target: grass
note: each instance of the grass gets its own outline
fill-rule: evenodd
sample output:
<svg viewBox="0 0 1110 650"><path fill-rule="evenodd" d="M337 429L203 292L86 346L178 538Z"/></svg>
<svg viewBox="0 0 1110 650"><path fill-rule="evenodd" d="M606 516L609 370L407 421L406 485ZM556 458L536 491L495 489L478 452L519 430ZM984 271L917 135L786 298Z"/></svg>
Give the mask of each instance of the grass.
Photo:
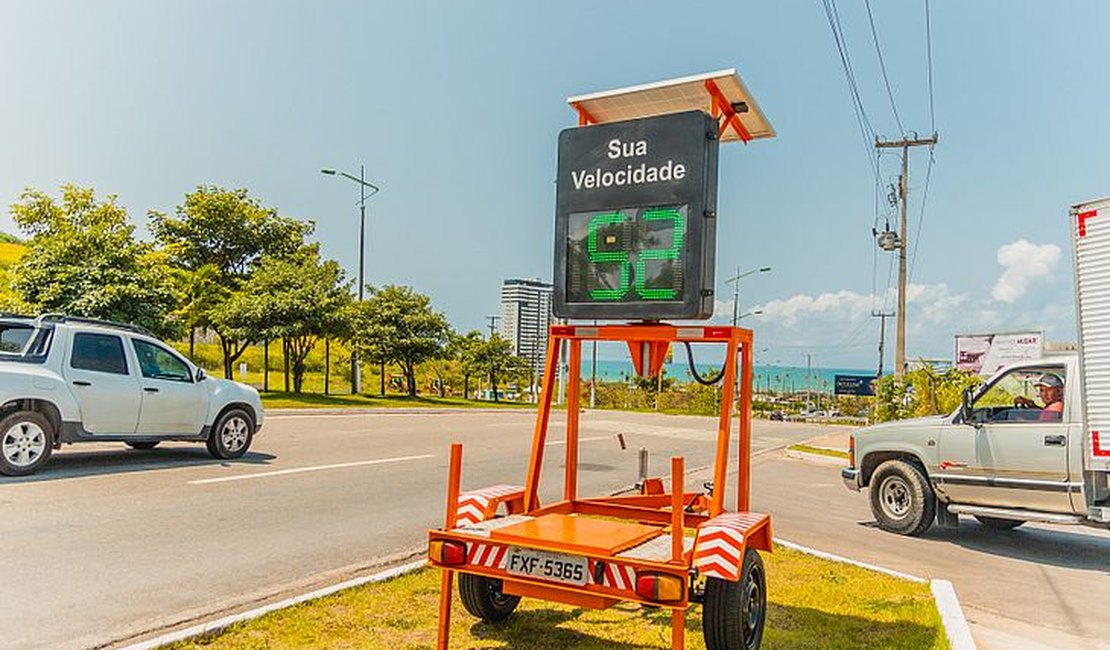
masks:
<svg viewBox="0 0 1110 650"><path fill-rule="evenodd" d="M499 402L468 400L460 398L419 397L413 398L406 396L388 395L384 397L364 395L325 395L314 393L290 393L269 391L261 393L263 404L268 408L359 408L415 408L530 408L535 405L515 402Z"/></svg>
<svg viewBox="0 0 1110 650"><path fill-rule="evenodd" d="M947 642L927 585L909 582L844 564L834 563L780 547L772 554L763 554L768 574L769 607L762 648L769 650L804 648L818 650L864 647L904 650L947 648ZM439 587L439 571L426 569L382 583L363 586L233 626L225 631L168 646L174 650L237 650L323 648L355 648L393 650L434 648ZM505 625L489 625L470 616L455 597L452 614L452 649L500 648L524 650L642 650L670 648L669 611L622 604L602 612L526 599ZM703 650L700 607L694 606L687 612L687 649Z"/></svg>
<svg viewBox="0 0 1110 650"><path fill-rule="evenodd" d="M848 459L850 455L845 451L801 444L796 444L788 447L789 450L812 454Z"/></svg>

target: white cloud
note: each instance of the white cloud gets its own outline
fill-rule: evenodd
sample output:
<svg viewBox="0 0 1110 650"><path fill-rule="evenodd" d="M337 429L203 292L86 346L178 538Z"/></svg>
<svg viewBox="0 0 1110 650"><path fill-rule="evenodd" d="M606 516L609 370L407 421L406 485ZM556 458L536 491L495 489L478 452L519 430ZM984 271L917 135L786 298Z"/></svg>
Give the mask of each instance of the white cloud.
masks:
<svg viewBox="0 0 1110 650"><path fill-rule="evenodd" d="M1061 251L1059 246L1052 244L1038 245L1022 239L1012 243L1003 245L997 250L997 261L1005 269L992 289L991 295L995 300L1011 303L1024 295L1033 280L1051 275L1060 259Z"/></svg>

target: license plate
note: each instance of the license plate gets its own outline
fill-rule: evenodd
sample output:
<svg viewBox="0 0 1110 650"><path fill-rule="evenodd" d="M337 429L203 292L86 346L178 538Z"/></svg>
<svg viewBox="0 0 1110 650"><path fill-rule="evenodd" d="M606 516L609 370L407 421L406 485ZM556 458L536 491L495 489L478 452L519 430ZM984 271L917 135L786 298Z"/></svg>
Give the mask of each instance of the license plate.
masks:
<svg viewBox="0 0 1110 650"><path fill-rule="evenodd" d="M509 574L580 586L584 586L587 582L588 568L588 558L529 549L509 547L506 563L506 570Z"/></svg>

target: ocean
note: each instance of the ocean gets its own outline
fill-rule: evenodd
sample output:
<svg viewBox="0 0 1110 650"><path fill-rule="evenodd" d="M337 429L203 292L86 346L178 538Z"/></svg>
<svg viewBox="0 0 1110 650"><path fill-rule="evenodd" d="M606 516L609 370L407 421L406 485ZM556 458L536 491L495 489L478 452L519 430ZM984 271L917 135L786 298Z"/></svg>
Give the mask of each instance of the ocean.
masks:
<svg viewBox="0 0 1110 650"><path fill-rule="evenodd" d="M874 370L834 368L813 368L808 370L804 367L770 365L766 366L755 365L753 379L757 391L780 392L796 392L808 390L831 394L834 388L835 374L874 376ZM627 360L609 360L597 359L597 380L608 382L629 381L635 374L631 361ZM664 376L676 379L680 382L694 381L686 361L675 361L664 365ZM698 373L704 378L714 376L720 369L720 365L704 364L697 364ZM591 378L591 361L585 354L582 363L582 378L587 381Z"/></svg>

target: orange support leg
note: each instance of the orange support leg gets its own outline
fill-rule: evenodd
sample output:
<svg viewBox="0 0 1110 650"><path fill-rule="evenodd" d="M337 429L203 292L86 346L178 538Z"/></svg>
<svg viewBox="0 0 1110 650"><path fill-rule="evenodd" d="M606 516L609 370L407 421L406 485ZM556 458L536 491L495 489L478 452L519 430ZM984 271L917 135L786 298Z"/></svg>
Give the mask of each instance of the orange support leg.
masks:
<svg viewBox="0 0 1110 650"><path fill-rule="evenodd" d="M734 328L728 344L725 358L726 362L722 379L721 408L718 427L717 449L715 459L714 482L709 514L713 517L721 514L724 508L724 497L726 490L727 467L731 421L732 404L736 374L735 362L738 342Z"/></svg>
<svg viewBox="0 0 1110 650"><path fill-rule="evenodd" d="M741 394L738 416L739 420L738 453L739 464L738 471L738 485L737 512L748 512L750 508L750 461L752 426L752 385L754 350L753 341L749 340L743 347L742 353L741 380L740 386Z"/></svg>
<svg viewBox="0 0 1110 650"><path fill-rule="evenodd" d="M544 368L543 385L533 437L529 468L525 486L524 511L530 512L539 506L538 493L548 423L550 415L560 348L563 339L553 335L549 339Z"/></svg>
<svg viewBox="0 0 1110 650"><path fill-rule="evenodd" d="M571 501L576 500L577 490L577 474L579 443L579 418L581 347L582 341L578 339L572 339L569 343L569 368L568 377L565 465L564 500Z"/></svg>
<svg viewBox="0 0 1110 650"><path fill-rule="evenodd" d="M462 444L453 442L450 448L449 473L445 522L445 530L454 529L457 513L458 499L460 491L461 473ZM453 571L444 569L442 574L438 629L437 634L437 650L447 650L449 641L450 629L451 605L453 593Z"/></svg>
<svg viewBox="0 0 1110 650"><path fill-rule="evenodd" d="M683 497L684 493L684 459L680 457L672 457L671 463L672 467L671 523L672 551L672 562L681 563L683 559L684 513Z"/></svg>
<svg viewBox="0 0 1110 650"><path fill-rule="evenodd" d="M671 623L672 629L672 650L683 650L685 646L684 640L685 624L685 609L674 609L672 612L672 619Z"/></svg>

